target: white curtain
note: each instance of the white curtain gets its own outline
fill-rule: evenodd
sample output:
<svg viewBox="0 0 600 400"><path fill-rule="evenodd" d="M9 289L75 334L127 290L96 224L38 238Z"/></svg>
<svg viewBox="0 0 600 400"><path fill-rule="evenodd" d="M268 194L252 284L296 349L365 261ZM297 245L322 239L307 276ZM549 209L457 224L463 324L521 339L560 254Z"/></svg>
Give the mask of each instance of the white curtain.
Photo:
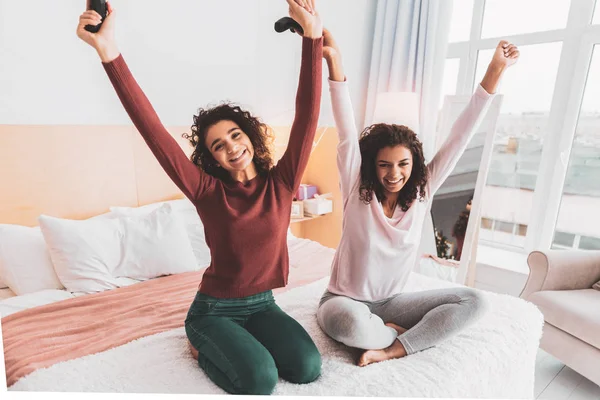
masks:
<svg viewBox="0 0 600 400"><path fill-rule="evenodd" d="M378 121L372 121L377 93L383 92L409 91L417 93L420 97L420 125L417 130L424 147L425 156L428 161L432 158L435 144L434 138L443 73L452 11L452 0L378 0L373 47L369 79L365 122L367 126Z"/></svg>

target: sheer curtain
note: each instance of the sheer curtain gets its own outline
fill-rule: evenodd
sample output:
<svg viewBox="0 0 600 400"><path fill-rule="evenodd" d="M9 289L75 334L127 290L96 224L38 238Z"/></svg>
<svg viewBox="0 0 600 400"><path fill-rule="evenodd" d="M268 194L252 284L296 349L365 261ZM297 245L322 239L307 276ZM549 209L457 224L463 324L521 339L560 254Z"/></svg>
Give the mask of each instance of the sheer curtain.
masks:
<svg viewBox="0 0 600 400"><path fill-rule="evenodd" d="M420 126L416 129L423 143L426 159L430 160L433 155L438 102L441 91L442 78L452 11L452 0L378 0L373 47L369 77L367 102L365 118L366 125L379 122L373 120L376 98L378 93L405 91L418 93L420 99Z"/></svg>

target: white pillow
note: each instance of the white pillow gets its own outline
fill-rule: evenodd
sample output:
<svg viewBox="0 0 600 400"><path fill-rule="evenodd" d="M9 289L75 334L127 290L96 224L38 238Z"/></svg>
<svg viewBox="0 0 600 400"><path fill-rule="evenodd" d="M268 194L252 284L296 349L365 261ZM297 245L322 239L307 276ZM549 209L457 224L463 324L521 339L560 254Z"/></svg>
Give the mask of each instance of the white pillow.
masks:
<svg viewBox="0 0 600 400"><path fill-rule="evenodd" d="M186 228L187 234L197 262L197 269L201 269L206 267L210 264L211 260L210 250L206 244L205 237L204 227L195 207L189 199L188 198L155 203L137 207L111 207L110 210L117 215L124 216L142 216L147 214L168 203L173 209L174 213L178 215L183 222Z"/></svg>
<svg viewBox="0 0 600 400"><path fill-rule="evenodd" d="M18 295L22 295L48 289L63 289L63 286L56 275L41 232L38 227L31 227L3 224L0 228L0 275L7 286Z"/></svg>
<svg viewBox="0 0 600 400"><path fill-rule="evenodd" d="M143 280L159 276L173 274L195 270L195 259L183 224L169 205L164 205L145 216L96 219L80 221L62 219L46 216L40 216L39 221L55 270L60 280L69 291L91 293L115 288L121 286L120 278L124 277Z"/></svg>
<svg viewBox="0 0 600 400"><path fill-rule="evenodd" d="M181 199L171 200L159 202L149 204L138 207L128 207L116 206L110 207L110 212L115 212L122 215L126 214L130 216L141 216L146 215L151 212L158 209L166 204L170 205L174 211L179 211L194 210L195 212L195 207L191 201L186 198Z"/></svg>

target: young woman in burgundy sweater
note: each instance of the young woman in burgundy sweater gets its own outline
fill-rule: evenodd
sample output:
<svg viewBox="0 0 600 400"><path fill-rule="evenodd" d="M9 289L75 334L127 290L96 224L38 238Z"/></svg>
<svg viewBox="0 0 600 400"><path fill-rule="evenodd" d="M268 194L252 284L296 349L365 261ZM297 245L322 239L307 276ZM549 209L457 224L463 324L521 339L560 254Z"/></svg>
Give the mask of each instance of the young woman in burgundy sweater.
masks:
<svg viewBox="0 0 600 400"><path fill-rule="evenodd" d="M314 343L302 326L276 306L271 289L287 285L289 263L286 236L290 219L292 198L298 187L309 158L319 116L322 67L322 23L314 7L314 0L288 0L290 14L303 28L301 69L296 100L296 114L292 126L287 150L275 167L269 150L266 126L248 112L229 104L199 110L187 138L195 149L190 160L162 124L150 103L136 82L118 49L114 38L115 12L109 4L109 13L98 33L90 33L83 28L87 25L97 25L101 18L95 11L86 11L81 15L77 31L78 36L97 51L109 78L132 121L167 174L196 207L205 227L206 239L213 259L204 274L185 321L186 334L198 355L198 364L215 383L229 393L242 394L271 394L279 376L293 383L309 383L320 375L321 357Z"/></svg>

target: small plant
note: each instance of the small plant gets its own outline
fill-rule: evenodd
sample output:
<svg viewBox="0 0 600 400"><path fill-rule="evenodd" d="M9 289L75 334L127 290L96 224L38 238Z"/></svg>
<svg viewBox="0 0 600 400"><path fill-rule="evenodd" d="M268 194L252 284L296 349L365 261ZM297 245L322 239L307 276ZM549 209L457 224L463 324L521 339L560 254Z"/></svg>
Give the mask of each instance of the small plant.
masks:
<svg viewBox="0 0 600 400"><path fill-rule="evenodd" d="M443 235L443 231L437 231L437 229L436 228L435 232L437 255L440 258L449 258L448 252L450 247L447 237Z"/></svg>

